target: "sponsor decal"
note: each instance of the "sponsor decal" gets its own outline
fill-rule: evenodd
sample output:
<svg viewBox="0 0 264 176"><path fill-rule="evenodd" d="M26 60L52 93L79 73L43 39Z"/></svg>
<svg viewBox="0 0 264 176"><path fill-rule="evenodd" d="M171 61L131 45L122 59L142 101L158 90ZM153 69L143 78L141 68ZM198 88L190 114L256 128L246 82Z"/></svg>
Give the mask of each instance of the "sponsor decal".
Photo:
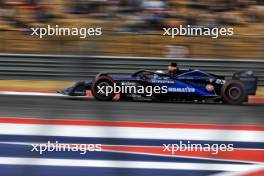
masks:
<svg viewBox="0 0 264 176"><path fill-rule="evenodd" d="M152 83L158 83L165 84L165 83L169 84L173 84L176 82L169 80L151 80Z"/></svg>
<svg viewBox="0 0 264 176"><path fill-rule="evenodd" d="M120 83L122 84L120 85L125 86L136 86L138 84L135 82L124 81Z"/></svg>
<svg viewBox="0 0 264 176"><path fill-rule="evenodd" d="M225 84L227 82L225 80L217 79L216 82L216 84Z"/></svg>
<svg viewBox="0 0 264 176"><path fill-rule="evenodd" d="M184 88L168 88L168 91L171 92L175 92L190 93L194 93L195 92L195 88L186 87Z"/></svg>
<svg viewBox="0 0 264 176"><path fill-rule="evenodd" d="M214 86L210 84L208 84L206 85L206 89L208 92L212 92L214 90Z"/></svg>

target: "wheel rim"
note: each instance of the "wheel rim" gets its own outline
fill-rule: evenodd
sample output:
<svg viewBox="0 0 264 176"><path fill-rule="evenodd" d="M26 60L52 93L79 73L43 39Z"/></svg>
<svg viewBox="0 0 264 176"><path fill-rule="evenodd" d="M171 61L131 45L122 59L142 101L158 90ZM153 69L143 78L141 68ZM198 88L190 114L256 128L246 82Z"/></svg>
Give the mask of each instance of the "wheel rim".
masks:
<svg viewBox="0 0 264 176"><path fill-rule="evenodd" d="M111 85L107 82L100 82L97 86L97 90L96 88L97 94L99 94L101 96L106 96L106 88ZM101 89L105 92L98 92L99 90L98 86L99 87L103 87L103 89Z"/></svg>
<svg viewBox="0 0 264 176"><path fill-rule="evenodd" d="M239 87L231 87L228 91L228 96L233 100L239 99L241 95L241 91Z"/></svg>

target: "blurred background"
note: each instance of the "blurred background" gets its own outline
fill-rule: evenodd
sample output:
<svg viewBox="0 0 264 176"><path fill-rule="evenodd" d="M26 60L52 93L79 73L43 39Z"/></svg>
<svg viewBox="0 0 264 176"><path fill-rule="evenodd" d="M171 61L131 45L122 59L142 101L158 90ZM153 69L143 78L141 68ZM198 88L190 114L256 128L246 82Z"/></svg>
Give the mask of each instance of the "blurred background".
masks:
<svg viewBox="0 0 264 176"><path fill-rule="evenodd" d="M181 57L202 58L240 58L263 59L264 53L264 0L55 0L0 0L0 53L22 53L45 54L63 54L86 55L133 56ZM173 39L163 36L163 27L177 27L180 25L201 25L207 27L233 27L235 35L226 37L221 37L214 39L205 36L191 37L178 36ZM41 39L35 36L31 36L31 27L43 27L47 25L65 27L102 27L103 36L91 36L85 39L81 39L77 36L48 36Z"/></svg>
<svg viewBox="0 0 264 176"><path fill-rule="evenodd" d="M225 168L237 170L252 166L251 158L259 158L259 163L263 163L264 157L263 151L264 95L264 0L0 0L0 133L0 175L7 176L25 175L29 176L48 175L52 174L58 176L117 175L134 176L157 175L161 176L172 175L196 175L205 176ZM186 66L226 76L230 78L234 72L242 70L254 70L259 78L259 88L255 100L244 106L232 106L213 104L205 104L133 102L106 102L64 97L58 97L56 92L74 84L80 80L93 79L98 72L107 72L119 75L129 75L139 69L159 70L164 69L173 61L177 62L181 66ZM45 143L49 140L70 143L90 143L99 142L105 145L158 145L162 145L163 141L187 139L184 133L164 133L149 131L141 132L138 127L134 131L140 136L132 140L133 132L129 133L131 140L127 137L117 139L117 135L126 135L125 132L106 127L97 130L102 134L109 137L103 138L86 131L81 126L79 131L72 131L67 128L62 128L61 134L69 132L69 136L56 136L59 128L43 125L32 125L27 129L20 130L15 126L4 126L1 122L8 123L4 117L13 117L18 122L20 118L75 119L107 121L149 122L191 124L209 124L228 125L220 128L230 129L231 125L250 125L248 133L241 131L223 132L217 129L215 133L209 132L196 141L204 143L203 139L209 138L213 141L224 142L234 142L236 148L247 150L246 155L242 153L234 153L219 155L206 154L205 158L188 156L168 158L158 154L145 156L136 151L133 155L128 152L107 152L91 154L82 156L77 153L52 153L40 156L39 154L30 152L29 146L21 143L28 142ZM185 163L188 167L198 168L198 172L192 170L175 170L171 169L161 172L156 168L147 172L143 169L123 170L112 168L107 169L87 167L45 167L53 163L48 161L47 165L42 167L30 166L34 163L41 163L43 158L50 159L69 159L67 163L79 164L89 160L114 160L159 162L156 166L163 162L167 166L167 162L175 162L179 168ZM209 36L177 36L173 39L168 36L163 36L163 27L177 27L181 25L189 25L213 28L218 27L234 28L234 35L213 39ZM103 36L91 36L81 40L79 36L46 36L41 39L37 36L32 36L30 28L47 27L47 25L71 28L102 28ZM10 157L17 165L10 167L2 164L10 161L4 157ZM144 134L153 135L153 140L149 139L144 140ZM215 156L227 156L232 159L214 159ZM262 131L253 132L254 126L259 126ZM209 173L202 172L203 169L214 171ZM173 134L173 138L167 138L166 134ZM190 131L191 139L196 131ZM157 139L157 136L162 136L164 140ZM201 169L195 165L201 163ZM138 56L147 58L136 58L132 56ZM21 157L16 161L13 157ZM241 158L236 163L236 157ZM113 162L113 167L119 165ZM98 131L93 128L94 134ZM80 162L72 159L80 159ZM57 161L57 165L63 164ZM250 151L256 152L251 155ZM32 132L31 137L28 132ZM127 165L122 163L122 167Z"/></svg>

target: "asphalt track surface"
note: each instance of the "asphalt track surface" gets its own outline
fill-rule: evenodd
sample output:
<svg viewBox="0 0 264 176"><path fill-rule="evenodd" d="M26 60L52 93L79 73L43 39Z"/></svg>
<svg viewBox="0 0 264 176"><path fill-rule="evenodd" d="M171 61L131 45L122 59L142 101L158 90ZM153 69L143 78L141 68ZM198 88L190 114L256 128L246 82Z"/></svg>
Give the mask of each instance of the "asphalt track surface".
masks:
<svg viewBox="0 0 264 176"><path fill-rule="evenodd" d="M264 125L264 104L245 104L240 106L236 106L220 104L174 103L140 102L126 102L122 101L106 102L97 101L92 99L85 98L79 99L73 99L66 97L53 97L31 96L0 95L0 117L18 117L35 118L70 119L102 120L107 121L128 121L151 122L185 123L214 124L246 125Z"/></svg>

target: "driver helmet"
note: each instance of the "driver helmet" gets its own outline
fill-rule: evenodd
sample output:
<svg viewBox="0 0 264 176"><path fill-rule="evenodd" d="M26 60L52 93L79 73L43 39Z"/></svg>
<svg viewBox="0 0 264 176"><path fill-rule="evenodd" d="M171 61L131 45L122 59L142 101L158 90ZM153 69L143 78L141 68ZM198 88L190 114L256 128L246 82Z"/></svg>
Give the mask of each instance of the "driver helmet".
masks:
<svg viewBox="0 0 264 176"><path fill-rule="evenodd" d="M171 66L168 66L168 72L171 73L176 73L177 71L177 65L178 67L177 63L174 63L174 62L169 65Z"/></svg>

